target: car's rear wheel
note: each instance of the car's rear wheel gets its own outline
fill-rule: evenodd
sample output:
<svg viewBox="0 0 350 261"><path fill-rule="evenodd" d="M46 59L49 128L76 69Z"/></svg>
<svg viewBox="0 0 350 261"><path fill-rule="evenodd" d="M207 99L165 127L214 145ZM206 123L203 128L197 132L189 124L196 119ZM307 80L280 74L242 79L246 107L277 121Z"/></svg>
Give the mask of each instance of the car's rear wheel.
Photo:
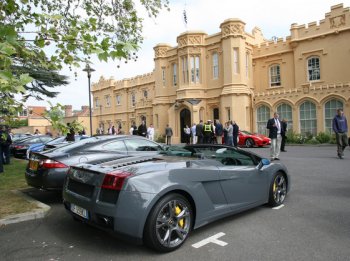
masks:
<svg viewBox="0 0 350 261"><path fill-rule="evenodd" d="M253 139L249 138L247 138L245 142L245 146L249 148L253 147L254 146L254 142Z"/></svg>
<svg viewBox="0 0 350 261"><path fill-rule="evenodd" d="M284 201L287 194L287 182L286 178L284 174L280 172L277 172L274 176L273 180L270 186L269 197L269 205L273 207L279 206L279 205L283 204Z"/></svg>
<svg viewBox="0 0 350 261"><path fill-rule="evenodd" d="M193 212L190 204L186 198L179 194L169 194L158 201L152 210L147 220L144 232L144 243L155 250L162 252L170 252L180 247L185 241L189 235L192 227Z"/></svg>

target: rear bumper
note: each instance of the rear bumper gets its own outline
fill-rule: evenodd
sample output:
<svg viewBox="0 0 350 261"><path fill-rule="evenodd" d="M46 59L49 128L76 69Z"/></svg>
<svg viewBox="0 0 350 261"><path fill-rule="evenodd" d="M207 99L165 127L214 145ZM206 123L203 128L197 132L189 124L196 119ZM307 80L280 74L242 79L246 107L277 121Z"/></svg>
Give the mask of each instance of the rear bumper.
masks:
<svg viewBox="0 0 350 261"><path fill-rule="evenodd" d="M68 168L55 169L46 170L40 169L38 171L34 172L30 170L27 167L25 174L26 181L28 185L37 188L49 190L62 190L64 179L68 170Z"/></svg>

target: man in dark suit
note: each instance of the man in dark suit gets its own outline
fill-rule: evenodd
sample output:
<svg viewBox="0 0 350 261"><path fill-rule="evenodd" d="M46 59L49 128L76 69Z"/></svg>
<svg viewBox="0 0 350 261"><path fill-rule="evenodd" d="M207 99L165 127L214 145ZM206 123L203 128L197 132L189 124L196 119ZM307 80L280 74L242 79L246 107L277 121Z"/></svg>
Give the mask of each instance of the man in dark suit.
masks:
<svg viewBox="0 0 350 261"><path fill-rule="evenodd" d="M281 145L281 150L282 152L286 152L285 147L285 145L287 137L286 135L287 131L287 122L285 118L283 118L281 122L281 134L282 138Z"/></svg>
<svg viewBox="0 0 350 261"><path fill-rule="evenodd" d="M281 145L282 137L282 125L279 119L279 116L277 112L274 112L274 117L268 120L267 125L267 129L269 129L269 138L271 139L271 143L270 152L271 161L275 160L279 160L280 149Z"/></svg>
<svg viewBox="0 0 350 261"><path fill-rule="evenodd" d="M203 120L200 120L199 125L198 123L196 127L197 143L199 144L203 144L204 133L203 130L204 130L203 127Z"/></svg>

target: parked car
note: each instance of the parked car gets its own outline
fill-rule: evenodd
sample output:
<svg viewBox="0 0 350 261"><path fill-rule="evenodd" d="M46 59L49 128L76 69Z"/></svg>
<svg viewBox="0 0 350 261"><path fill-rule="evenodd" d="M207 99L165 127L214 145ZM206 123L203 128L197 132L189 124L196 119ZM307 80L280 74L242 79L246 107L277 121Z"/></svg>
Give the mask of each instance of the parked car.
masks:
<svg viewBox="0 0 350 261"><path fill-rule="evenodd" d="M29 147L26 153L26 158L29 159L31 151L32 152L40 152L44 150L47 150L63 146L68 144L72 142L66 141L66 136L61 136L56 138L55 138L43 144L34 144L30 146ZM81 135L75 135L75 142L80 141L78 140L84 139L89 137L91 136Z"/></svg>
<svg viewBox="0 0 350 261"><path fill-rule="evenodd" d="M62 189L63 181L69 166L75 164L88 161L98 161L110 158L122 157L123 155L143 153L152 154L158 154L159 152L164 150L162 146L155 142L139 136L113 135L109 135L105 136L98 136L85 139L54 149L37 153L35 152L31 153L25 174L25 177L28 185L39 188L46 189Z"/></svg>
<svg viewBox="0 0 350 261"><path fill-rule="evenodd" d="M12 134L11 137L13 142L23 139L33 136L32 134L28 133L14 133L16 134Z"/></svg>
<svg viewBox="0 0 350 261"><path fill-rule="evenodd" d="M19 158L26 158L26 153L28 149L30 146L34 146L41 145L53 139L53 138L47 135L35 135L24 139L22 139L12 143L10 147L10 151L11 151L14 157Z"/></svg>
<svg viewBox="0 0 350 261"><path fill-rule="evenodd" d="M261 134L257 134L257 133L254 134L247 131L241 130L243 131L239 131L239 138L238 145L248 147L248 148L256 146L261 147L266 146L271 144L271 139Z"/></svg>
<svg viewBox="0 0 350 261"><path fill-rule="evenodd" d="M98 164L82 163L71 167L66 177L63 189L64 206L73 218L124 237L132 238L139 243L143 242L148 246L160 252L167 252L172 251L180 247L188 237L192 229L196 229L221 218L267 203L274 207L283 203L290 188L290 181L286 167L280 163L270 163L269 159L264 159L257 155L231 146L206 144L208 145L188 145L181 149L170 150L157 155L149 156L127 156L111 161Z"/></svg>

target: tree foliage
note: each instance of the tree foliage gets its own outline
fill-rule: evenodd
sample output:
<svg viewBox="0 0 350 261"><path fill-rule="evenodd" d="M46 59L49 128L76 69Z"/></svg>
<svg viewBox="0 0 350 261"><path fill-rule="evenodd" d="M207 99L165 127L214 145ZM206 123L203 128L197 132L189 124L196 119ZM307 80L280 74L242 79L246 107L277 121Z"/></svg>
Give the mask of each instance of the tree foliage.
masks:
<svg viewBox="0 0 350 261"><path fill-rule="evenodd" d="M20 93L26 95L37 90L26 87L38 76L17 68L39 68L43 71L61 70L64 66L78 67L92 55L96 55L102 62L111 59L135 59L138 48L142 42L142 18L138 15L135 1L131 0L6 0L0 0L0 92L4 94L2 98L2 106L12 110L16 105L14 94ZM168 8L168 0L140 0L139 2L146 10L150 17L156 17L162 8Z"/></svg>
<svg viewBox="0 0 350 261"><path fill-rule="evenodd" d="M136 59L136 52L143 40L142 35L142 18L138 15L136 6L137 2L143 6L150 17L156 17L162 8L168 8L168 0L64 0L0 0L0 113L8 115L14 115L23 108L23 101L29 96L40 98L40 93L52 98L56 93L46 89L46 87L55 87L57 82L65 83L66 79L52 72L60 70L65 66L74 67L79 67L81 62L87 61L91 55L96 55L102 61L108 61L108 59ZM64 133L66 130L59 120L50 119L51 123ZM20 94L25 98L21 103L15 100L15 94ZM51 106L52 110L57 109Z"/></svg>

